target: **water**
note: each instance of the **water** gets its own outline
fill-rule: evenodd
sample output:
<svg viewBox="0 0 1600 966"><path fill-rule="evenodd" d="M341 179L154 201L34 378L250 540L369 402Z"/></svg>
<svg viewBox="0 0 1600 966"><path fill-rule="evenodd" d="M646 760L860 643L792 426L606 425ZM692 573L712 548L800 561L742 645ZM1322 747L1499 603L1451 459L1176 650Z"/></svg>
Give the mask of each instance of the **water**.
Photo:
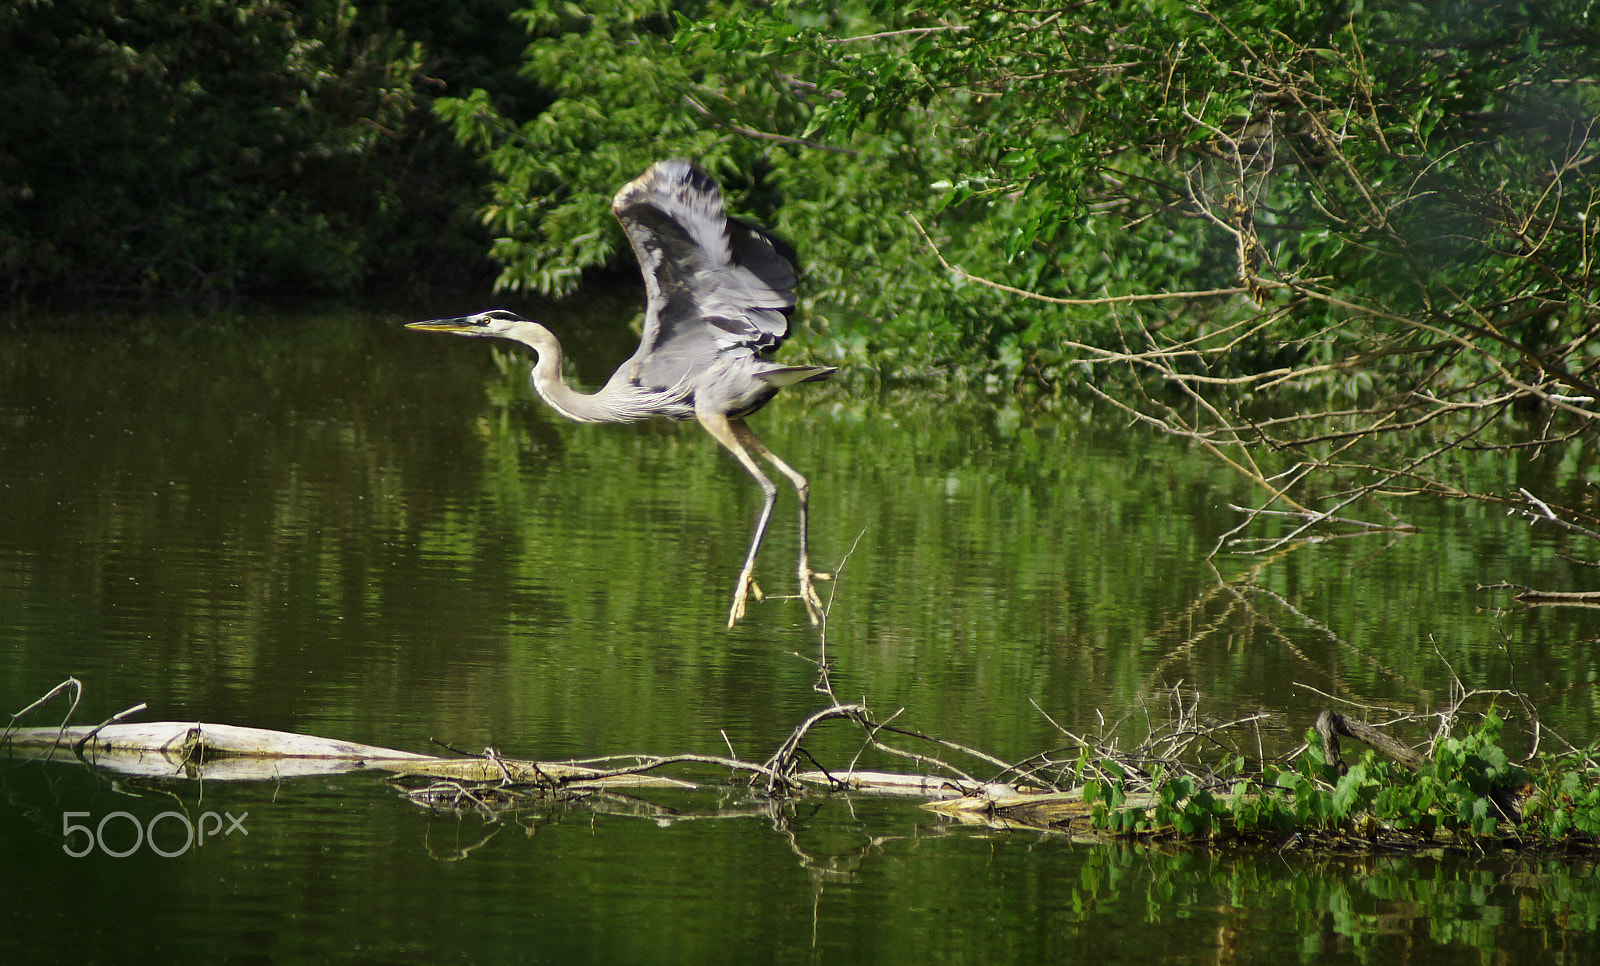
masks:
<svg viewBox="0 0 1600 966"><path fill-rule="evenodd" d="M389 317L307 312L288 318L156 320L111 335L52 319L0 337L0 698L14 712L70 674L86 682L85 723L145 700L148 720L199 720L290 730L427 752L430 738L522 758L692 752L763 758L825 700L813 690L818 641L797 601L767 600L732 632L721 627L758 498L739 467L695 426L585 427L558 421L532 397L518 350L400 330ZM594 801L500 826L419 809L371 774L244 784L117 781L71 765L0 763L0 961L29 961L66 947L79 959L608 962L977 960L1332 962L1591 962L1600 900L1592 863L1551 858L1347 857L1153 850L951 826L908 802L814 797L774 807L714 770L695 772L709 790ZM900 724L1014 760L1064 743L1056 727L1139 736L1180 685L1216 717L1272 711L1264 741L1291 746L1327 696L1421 711L1446 703L1454 674L1471 687L1523 689L1548 727L1582 745L1597 732L1596 621L1589 612L1506 610L1507 596L1477 587L1505 579L1557 590L1586 588L1559 535L1457 504L1405 506L1421 534L1338 540L1269 556L1207 555L1251 491L1199 452L1094 410L1048 419L922 391L805 386L754 418L764 440L813 479L813 562L834 569L827 643L836 693ZM63 853L63 815L84 812L119 833L173 811L243 814L245 830L166 859L144 845L125 858ZM793 507L785 493L757 576L770 594L792 593ZM578 371L593 386L627 350L626 337L572 318L557 327L603 345ZM807 744L831 768L849 764L861 735L834 722ZM907 770L906 763L867 754L862 765ZM1492 481L1505 467L1463 468Z"/></svg>

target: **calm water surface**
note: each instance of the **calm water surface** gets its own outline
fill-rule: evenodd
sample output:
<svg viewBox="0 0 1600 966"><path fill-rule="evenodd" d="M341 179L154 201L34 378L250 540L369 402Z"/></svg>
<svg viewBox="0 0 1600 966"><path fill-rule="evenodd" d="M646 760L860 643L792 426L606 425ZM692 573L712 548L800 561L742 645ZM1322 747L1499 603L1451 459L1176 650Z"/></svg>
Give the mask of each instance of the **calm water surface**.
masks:
<svg viewBox="0 0 1600 966"><path fill-rule="evenodd" d="M145 700L148 720L225 721L430 752L429 738L524 758L684 752L763 758L824 700L813 689L818 640L797 602L770 598L733 632L721 627L758 498L739 467L694 426L588 427L559 422L532 397L518 350L403 331L391 317L305 313L294 317L142 322L111 336L66 319L0 333L0 698L15 712L70 674L86 684L85 723ZM0 762L0 960L295 960L497 962L935 961L1589 963L1599 954L1600 888L1590 864L1458 857L1348 858L1157 851L950 826L909 803L823 797L773 806L708 773L711 790L613 800L497 826L420 810L372 775L245 784L117 781L72 766ZM850 382L795 391L754 419L765 440L813 479L813 562L837 570L827 635L836 691L906 725L1014 760L1064 743L1055 726L1140 737L1179 684L1217 717L1271 711L1267 742L1290 746L1328 697L1419 711L1441 706L1455 676L1475 688L1521 687L1551 729L1583 745L1598 727L1596 620L1583 612L1506 610L1496 580L1586 590L1561 538L1468 506L1404 506L1423 533L1333 541L1264 557L1209 553L1250 490L1180 441L1144 435L1102 412L1050 418ZM241 815L247 830L168 859L143 846L125 858L63 853L63 815L126 812L141 823L178 808ZM1484 464L1459 470L1479 488L1581 486L1582 469ZM629 349L627 334L574 319L553 321L570 342L596 342L577 378L594 386ZM793 507L782 501L758 576L772 595L792 592ZM841 723L807 745L830 768L848 765L861 740Z"/></svg>

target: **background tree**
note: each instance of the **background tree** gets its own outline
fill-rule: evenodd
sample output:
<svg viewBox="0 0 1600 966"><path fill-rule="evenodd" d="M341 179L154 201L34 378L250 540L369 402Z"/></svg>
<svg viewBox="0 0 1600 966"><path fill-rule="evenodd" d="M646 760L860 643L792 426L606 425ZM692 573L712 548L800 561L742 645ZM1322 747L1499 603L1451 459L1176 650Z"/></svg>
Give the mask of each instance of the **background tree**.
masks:
<svg viewBox="0 0 1600 966"><path fill-rule="evenodd" d="M436 102L463 142L482 154L495 173L494 196L483 217L496 237L493 255L501 263L500 288L566 296L626 255L627 247L608 210L615 190L661 157L690 156L714 173L735 208L800 241L807 277L804 295L813 327L833 333L832 353L887 366L900 357L928 369L953 362L973 339L972 315L965 305L940 303L932 264L918 254L921 241L902 211L907 197L931 197L932 175L914 129L886 117L870 132L825 141L809 135L819 101L834 95L817 86L827 62L794 40L804 30L827 38L847 32L857 20L842 14L815 14L789 5L621 0L583 6L535 1L517 15L530 37L523 71L553 97L547 111L520 124L497 109L488 91ZM883 320L875 326L846 326L851 317ZM884 284L887 276L909 284Z"/></svg>
<svg viewBox="0 0 1600 966"><path fill-rule="evenodd" d="M1135 393L1101 394L1116 406L1201 442L1260 486L1259 512L1288 512L1301 521L1290 536L1372 498L1419 490L1502 502L1593 536L1595 464L1581 443L1600 422L1594 252L1597 39L1591 11L1579 4L1463 4L1441 9L1399 3L1328 6L1134 3L1024 12L963 3L922 10L900 29L960 33L960 50L915 45L875 52L855 75L891 71L925 81L897 102L908 109L948 101L955 90L984 106L960 119L953 142L971 188L951 199L1010 226L1014 265L1005 282L1062 307L1023 334L1045 378L1067 358L1093 362L1096 381L1112 366L1138 375ZM1522 489L1470 494L1460 481L1463 456L1482 447L1511 447L1560 463L1565 507ZM854 97L829 109L854 124L857 100L882 111L881 99ZM953 236L939 243L956 266L970 254ZM1114 320L1117 341L1108 339L1083 312ZM1208 292L1175 300L1149 297L1176 291Z"/></svg>
<svg viewBox="0 0 1600 966"><path fill-rule="evenodd" d="M506 29L507 0L452 5L447 13L417 2L368 7L331 0L239 4L210 0L151 4L121 0L41 1L0 7L0 222L0 274L8 300L223 296L244 292L335 293L421 282L483 278L484 238L473 215L481 172L430 120L427 95L456 83L487 85L509 109L532 113L534 93L514 75L517 34ZM438 46L431 53L406 30Z"/></svg>
<svg viewBox="0 0 1600 966"><path fill-rule="evenodd" d="M1257 512L1288 513L1307 527L1349 517L1356 505L1418 490L1496 500L1591 533L1600 522L1583 486L1600 473L1583 442L1600 419L1594 257L1597 14L1578 2L1308 5L1292 2L1192 4L1153 0L1016 8L962 0L851 4L822 17L795 3L655 5L633 0L590 12L538 2L521 15L533 34L525 69L556 96L548 113L514 128L478 97L440 104L459 132L495 165L497 198L488 211L506 286L564 292L620 248L604 212L609 193L655 156L684 153L708 161L746 209L805 240L814 324L835 356L860 356L893 373L963 373L1049 396L1082 387L1131 414L1197 440L1261 489ZM1561 505L1525 490L1473 494L1461 483L1460 460L1479 446L1510 447L1557 463Z"/></svg>

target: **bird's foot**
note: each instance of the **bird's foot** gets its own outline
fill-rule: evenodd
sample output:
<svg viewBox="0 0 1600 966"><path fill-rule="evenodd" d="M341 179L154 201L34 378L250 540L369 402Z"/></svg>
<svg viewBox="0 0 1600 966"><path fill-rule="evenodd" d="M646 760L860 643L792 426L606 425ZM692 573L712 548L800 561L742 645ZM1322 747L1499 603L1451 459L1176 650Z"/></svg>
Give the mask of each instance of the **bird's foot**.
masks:
<svg viewBox="0 0 1600 966"><path fill-rule="evenodd" d="M815 626L820 625L826 613L821 600L813 585L813 580L830 581L834 576L830 573L813 572L807 567L802 567L799 572L799 596L805 604L811 624Z"/></svg>
<svg viewBox="0 0 1600 966"><path fill-rule="evenodd" d="M761 603L765 596L750 574L741 574L735 593L729 615L727 627L731 630L746 614L747 598L753 597L756 603Z"/></svg>
<svg viewBox="0 0 1600 966"><path fill-rule="evenodd" d="M813 626L820 625L826 613L822 600L813 585L812 581L832 581L833 574L802 569L800 573L798 598L805 604L810 622ZM727 627L731 629L746 616L748 600L752 599L759 604L765 600L765 595L752 576L741 575L730 610Z"/></svg>

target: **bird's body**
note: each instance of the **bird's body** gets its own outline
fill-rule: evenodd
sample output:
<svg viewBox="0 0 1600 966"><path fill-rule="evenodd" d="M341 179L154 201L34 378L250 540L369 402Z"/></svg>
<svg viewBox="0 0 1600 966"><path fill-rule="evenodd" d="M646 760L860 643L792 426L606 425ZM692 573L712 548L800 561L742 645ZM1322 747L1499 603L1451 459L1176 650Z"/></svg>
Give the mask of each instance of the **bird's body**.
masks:
<svg viewBox="0 0 1600 966"><path fill-rule="evenodd" d="M807 481L762 444L742 421L787 386L829 377L835 370L829 367L784 365L769 359L787 336L798 266L790 246L752 225L725 215L720 190L704 172L684 160L658 162L616 194L612 206L639 260L649 298L639 347L595 394L578 393L562 380L560 343L547 328L502 309L463 318L409 323L413 328L511 339L531 346L539 355L530 380L536 392L561 415L582 422L623 422L659 417L681 420L695 418L744 465L762 487L765 499L730 611L729 627L744 615L746 597L754 589L753 566L776 499L776 489L750 455L761 455L794 484L800 501L800 595L814 624L823 614L807 559Z"/></svg>

